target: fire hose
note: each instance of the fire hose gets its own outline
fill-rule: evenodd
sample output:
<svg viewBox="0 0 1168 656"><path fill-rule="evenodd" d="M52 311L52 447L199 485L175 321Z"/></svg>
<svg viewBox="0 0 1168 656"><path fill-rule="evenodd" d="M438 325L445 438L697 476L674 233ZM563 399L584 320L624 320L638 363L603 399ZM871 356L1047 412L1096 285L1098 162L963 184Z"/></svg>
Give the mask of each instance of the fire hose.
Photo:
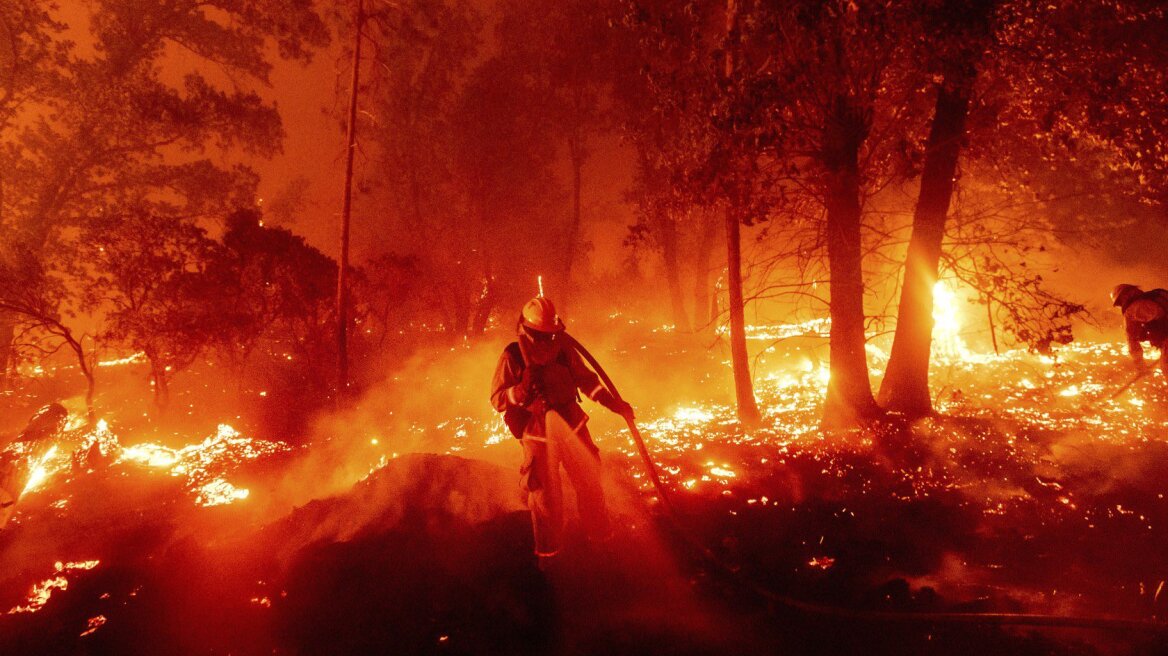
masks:
<svg viewBox="0 0 1168 656"><path fill-rule="evenodd" d="M1129 389L1136 383L1148 375L1154 370L1150 367L1145 367L1138 372L1133 378L1108 397L1108 400L1113 400L1117 398Z"/></svg>
<svg viewBox="0 0 1168 656"><path fill-rule="evenodd" d="M646 472L656 491L671 525L690 547L695 549L723 575L771 603L807 614L846 619L909 623L979 625L1086 629L1106 631L1133 631L1149 633L1168 633L1168 623L1146 620L1097 617L1084 617L1015 613L915 612L903 612L856 609L806 602L774 591L742 576L740 569L727 563L708 547L689 529L670 497L670 493L661 480L656 466L640 432L632 418L626 417L626 422L644 464ZM567 345L576 350L596 373L615 399L622 402L618 389L594 356L573 337L565 332L561 334Z"/></svg>

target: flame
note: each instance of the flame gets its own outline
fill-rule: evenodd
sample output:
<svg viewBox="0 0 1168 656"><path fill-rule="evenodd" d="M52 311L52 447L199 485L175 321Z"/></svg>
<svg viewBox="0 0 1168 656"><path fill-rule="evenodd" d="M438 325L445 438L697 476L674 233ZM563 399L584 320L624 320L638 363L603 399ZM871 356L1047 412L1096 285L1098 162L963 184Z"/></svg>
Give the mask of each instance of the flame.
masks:
<svg viewBox="0 0 1168 656"><path fill-rule="evenodd" d="M145 443L123 448L120 458L121 461L130 461L148 467L170 468L180 461L178 451L158 444Z"/></svg>
<svg viewBox="0 0 1168 656"><path fill-rule="evenodd" d="M56 470L56 468L50 469L49 464L58 451L58 447L54 445L37 461L35 465L30 466L30 473L29 478L22 492L22 495L37 490Z"/></svg>
<svg viewBox="0 0 1168 656"><path fill-rule="evenodd" d="M941 358L951 359L963 359L968 352L965 344L960 336L961 324L956 293L949 284L940 280L933 286L933 309L932 316L934 321L933 342L933 352Z"/></svg>
<svg viewBox="0 0 1168 656"><path fill-rule="evenodd" d="M80 638L94 633L102 626L106 624L107 618L103 615L98 615L87 620L87 629L78 635Z"/></svg>
<svg viewBox="0 0 1168 656"><path fill-rule="evenodd" d="M283 442L259 440L245 437L228 424L219 424L215 434L198 443L176 448L154 443L141 443L123 447L105 419L100 419L92 431L81 440L77 453L90 455L95 448L102 456L111 458L115 464L130 464L163 471L173 476L186 477L187 487L195 496L196 504L203 506L223 505L249 497L249 490L236 487L222 477L226 470L247 461L287 451L291 448ZM30 477L23 492L30 492L42 487L49 478L68 464L69 458L60 454L55 444L48 452L34 463L30 463Z"/></svg>
<svg viewBox="0 0 1168 656"><path fill-rule="evenodd" d="M35 584L26 601L26 605L18 605L9 610L7 614L28 613L37 612L47 604L54 590L67 590L68 582L64 576L55 576Z"/></svg>
<svg viewBox="0 0 1168 656"><path fill-rule="evenodd" d="M138 352L125 357L99 361L96 366L102 367L121 366L143 362L146 360L146 356L145 352Z"/></svg>
<svg viewBox="0 0 1168 656"><path fill-rule="evenodd" d="M68 578L64 575L79 570L91 570L100 563L99 559L66 563L59 561L54 564L55 575L35 584L29 594L24 605L18 605L9 610L7 614L32 613L41 610L48 602L54 590L65 590L68 586Z"/></svg>
<svg viewBox="0 0 1168 656"><path fill-rule="evenodd" d="M676 421L683 424L702 423L706 423L712 421L714 417L713 413L700 407L680 407L675 412L673 416Z"/></svg>
<svg viewBox="0 0 1168 656"><path fill-rule="evenodd" d="M213 506L227 504L247 498L250 490L236 487L225 480L221 474L228 466L286 451L290 448L287 444L243 437L236 429L227 424L220 424L215 434L198 443L175 449L159 444L145 443L123 448L117 462L131 462L144 466L165 470L172 476L186 476L190 490L195 492L197 506Z"/></svg>
<svg viewBox="0 0 1168 656"><path fill-rule="evenodd" d="M245 488L237 488L222 478L218 478L203 485L199 488L196 500L197 505L206 507L230 504L238 500L246 499L251 492Z"/></svg>

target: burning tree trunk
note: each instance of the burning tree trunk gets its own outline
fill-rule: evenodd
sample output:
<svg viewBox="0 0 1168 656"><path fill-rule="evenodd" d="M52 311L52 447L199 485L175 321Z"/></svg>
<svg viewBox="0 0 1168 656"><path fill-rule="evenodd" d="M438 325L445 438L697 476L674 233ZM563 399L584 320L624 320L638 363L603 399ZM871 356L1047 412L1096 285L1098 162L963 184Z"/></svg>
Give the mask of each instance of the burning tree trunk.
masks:
<svg viewBox="0 0 1168 656"><path fill-rule="evenodd" d="M936 282L946 219L955 183L954 179L974 77L972 70L964 70L945 78L939 86L933 122L930 131L912 233L905 262L905 271L895 335L888 367L880 389L880 402L883 407L915 418L933 413L928 378L933 325L933 288Z"/></svg>
<svg viewBox="0 0 1168 656"><path fill-rule="evenodd" d="M727 206L725 215L727 247L728 304L732 361L738 416L740 423L747 427L758 425L761 419L754 396L745 337L744 299L741 274L741 250L740 235L741 217L738 203L743 199L734 194ZM735 71L735 52L739 35L737 26L738 8L736 0L727 0L726 17L725 79L729 88L733 88ZM741 189L741 180L733 187Z"/></svg>
<svg viewBox="0 0 1168 656"><path fill-rule="evenodd" d="M880 390L880 402L886 408L913 418L933 413L928 378L933 326L933 290L936 283L946 220L955 184L955 175L979 63L992 33L991 18L998 4L998 0L979 0L975 2L952 1L940 5L938 32L944 33L947 45L941 60L942 79L938 87L933 121L928 140L913 228L905 263L905 275L898 310L898 319L889 365ZM991 338L993 332L991 312Z"/></svg>
<svg viewBox="0 0 1168 656"><path fill-rule="evenodd" d="M677 331L689 332L688 318L685 311L680 274L679 254L676 218L667 214L661 222L661 244L663 260L671 304L673 320Z"/></svg>
<svg viewBox="0 0 1168 656"><path fill-rule="evenodd" d="M728 284L729 296L730 338L732 358L732 364L739 421L745 426L756 426L761 418L754 396L745 337L744 302L741 273L740 220L735 208L728 208L726 215Z"/></svg>
<svg viewBox="0 0 1168 656"><path fill-rule="evenodd" d="M349 292L348 285L348 269L353 167L356 135L355 128L359 87L359 69L362 39L362 25L364 21L363 0L357 0L355 21L351 84L346 131L346 159L341 224L341 234L340 257L338 268L336 313L337 319L337 402L342 399L348 387L348 343L347 345Z"/></svg>
<svg viewBox="0 0 1168 656"><path fill-rule="evenodd" d="M825 200L827 215L827 242L830 278L830 375L824 412L824 425L830 427L850 426L878 416L880 411L872 394L865 353L865 319L863 303L864 288L862 271L860 181L858 159L860 147L868 136L868 122L861 109L847 95L838 95L833 101L827 116L824 134L823 163L826 169Z"/></svg>

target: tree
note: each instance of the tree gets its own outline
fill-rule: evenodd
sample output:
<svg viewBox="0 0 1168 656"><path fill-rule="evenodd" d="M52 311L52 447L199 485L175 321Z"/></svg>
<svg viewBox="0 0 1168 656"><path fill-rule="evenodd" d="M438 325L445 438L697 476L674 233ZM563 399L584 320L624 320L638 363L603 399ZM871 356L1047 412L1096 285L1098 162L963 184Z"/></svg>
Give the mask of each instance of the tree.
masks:
<svg viewBox="0 0 1168 656"><path fill-rule="evenodd" d="M367 91L370 120L366 133L374 176L372 193L387 210L370 242L374 252L369 275L394 277L398 264L415 270L415 293L432 298L431 307L442 309L425 320L445 324L451 335L461 337L469 331L476 286L474 273L463 270L465 243L460 236L465 213L465 188L456 184L458 136L471 127L459 122L479 117L457 115L470 64L478 51L483 19L466 0L426 1L416 0L372 16L368 29L373 51ZM366 296L375 317L385 316L384 310L399 302L388 287L370 290L374 297ZM453 318L455 306L463 321ZM395 283L392 289L405 291Z"/></svg>
<svg viewBox="0 0 1168 656"><path fill-rule="evenodd" d="M87 224L83 253L94 265L94 273L88 288L93 310L108 304L106 339L143 352L148 360L156 407L162 412L169 402L169 384L174 375L188 366L226 329L230 312L225 312L224 273L216 243L206 237L205 232L192 223L154 212L148 204L138 204L121 213L96 217Z"/></svg>
<svg viewBox="0 0 1168 656"><path fill-rule="evenodd" d="M912 54L911 37L917 30L905 3L793 2L760 10L749 40L774 53L770 63L762 66L773 101L762 122L769 125L769 155L781 170L778 176L819 197L825 214L825 237L830 283L830 377L824 409L824 426L852 426L881 416L871 391L866 354L865 284L863 262L863 203L866 190L880 184L880 177L887 175L882 149L885 142L879 129L877 106L891 94L898 102L905 87L894 76L893 60Z"/></svg>
<svg viewBox="0 0 1168 656"><path fill-rule="evenodd" d="M266 57L268 44L274 44L282 56L307 61L311 48L325 44L327 35L309 0L240 2L232 0L153 2L142 0L100 0L88 6L93 48L85 53L75 49L37 3L6 3L4 17L18 15L43 27L27 31L15 71L32 71L32 61L41 63L42 72L9 78L37 80L35 102L25 102L19 121L5 124L1 214L9 247L28 252L49 270L67 267L82 246L74 238L93 215L122 212L132 199L150 199L154 206L188 220L224 215L229 208L254 202L255 174L244 167L224 165L202 155L208 144L266 156L279 150L282 130L275 108L247 85L266 85L271 66ZM219 84L195 68L181 73L178 83L162 72L172 48L181 48L227 73L227 83Z"/></svg>
<svg viewBox="0 0 1168 656"><path fill-rule="evenodd" d="M337 368L336 400L338 404L342 402L348 391L349 383L348 369L349 287L348 281L353 169L356 152L357 116L360 82L361 49L364 41L363 29L365 21L364 0L357 0L353 26L353 39L351 73L346 123L345 168L341 216L340 257L338 267L336 302Z"/></svg>
<svg viewBox="0 0 1168 656"><path fill-rule="evenodd" d="M65 290L67 282L49 275L34 257L26 252L17 252L6 249L0 252L0 311L10 318L9 352L14 361L22 344L30 347L40 357L50 356L66 346L74 355L79 370L86 380L86 407L91 421L95 414L94 399L96 386L94 348L87 351L86 341L92 342L91 336L77 332L65 322L75 313L66 309L69 296Z"/></svg>
<svg viewBox="0 0 1168 656"><path fill-rule="evenodd" d="M295 359L302 374L299 382L308 388L322 392L329 388L331 363L335 362L335 300L337 262L306 243L304 239L284 228L264 226L259 211L243 208L228 216L222 242L223 296L218 344L227 361L234 364L240 374L255 351L262 348L264 356L278 360ZM356 274L358 283L364 279Z"/></svg>
<svg viewBox="0 0 1168 656"><path fill-rule="evenodd" d="M565 0L554 3L538 3L510 0L500 10L502 17L497 29L498 39L503 46L501 55L532 78L534 89L533 104L565 151L568 166L571 208L560 246L562 257L555 275L561 305L565 304L572 287L571 275L580 250L582 222L583 169L591 154L591 143L607 123L605 107L613 77L613 35L607 19L613 12L615 3L609 0Z"/></svg>
<svg viewBox="0 0 1168 656"><path fill-rule="evenodd" d="M462 91L455 115L454 178L463 195L459 206L449 208L443 244L450 244L442 274L450 324L455 335L482 333L493 309L499 307L518 307L535 293L536 275L554 270L560 259L559 232L550 217L558 216L557 207L563 196L552 169L556 153L545 123L532 113L532 99L538 96L528 77L508 59L494 57L476 68Z"/></svg>
<svg viewBox="0 0 1168 656"><path fill-rule="evenodd" d="M9 174L16 166L21 156L20 150L14 143L20 120L27 111L60 84L60 68L65 58L65 48L57 39L64 26L53 21L46 7L34 0L15 0L0 5L0 231L11 236L16 230L17 194L5 193L13 184ZM8 389L10 370L16 366L16 354L13 345L20 317L12 310L0 311L0 391ZM6 240L0 247L0 254L9 266L7 275L15 276L12 266L20 256L16 244ZM27 306L27 296L22 298L6 297L10 305ZM9 277L7 282L14 282L20 278ZM18 292L28 288L16 287Z"/></svg>
<svg viewBox="0 0 1168 656"><path fill-rule="evenodd" d="M728 2L724 11L711 5L702 7L662 3L629 3L624 21L640 62L641 90L635 85L621 84L625 116L629 117L626 129L639 152L641 166L654 176L653 169L665 170L676 193L692 207L720 211L724 220L726 241L729 333L739 420L746 426L757 425L760 416L754 396L746 349L740 251L740 226L768 216L758 162L760 153L755 125L746 119L762 99L754 97L736 59L745 56L741 47L737 3ZM653 203L652 196L645 196L642 203Z"/></svg>
<svg viewBox="0 0 1168 656"><path fill-rule="evenodd" d="M669 296L675 330L686 332L690 330L690 323L686 312L681 277L680 232L688 209L683 199L679 198L670 184L668 173L654 166L642 155L642 160L637 170L637 177L629 194L637 203L637 223L630 227L626 243L633 246L643 243L651 244L661 255Z"/></svg>
<svg viewBox="0 0 1168 656"><path fill-rule="evenodd" d="M914 417L932 412L928 381L932 294L939 260L945 260L954 274L977 290L992 330L1003 329L1024 344L1043 351L1072 339L1070 320L1085 309L1047 291L1037 265L1052 233L1088 235L1106 233L1118 226L1107 212L1122 204L1156 203L1162 198L1164 165L1163 137L1168 129L1168 114L1164 110L1164 53L1148 46L1150 34L1165 34L1166 22L1162 8L1145 2L1080 4L1070 11L1052 4L988 2L941 4L929 14L934 32L932 67L938 79L935 109L908 254L893 351L881 391L882 405ZM942 251L959 152L977 193L948 226L950 246ZM1077 224L1060 227L1041 216L1059 214L1073 208ZM1005 209L1011 201L1028 203L1024 212ZM968 123L971 146L965 148Z"/></svg>
<svg viewBox="0 0 1168 656"><path fill-rule="evenodd" d="M935 86L936 100L921 173L919 195L904 269L905 273L897 315L897 326L888 366L881 385L879 401L884 408L912 417L919 417L933 412L928 381L933 322L933 291L936 283L947 216L956 181L957 164L980 61L987 48L993 31L991 20L997 1L980 0L976 2L946 2L935 8L929 26L938 60L934 65L939 79Z"/></svg>

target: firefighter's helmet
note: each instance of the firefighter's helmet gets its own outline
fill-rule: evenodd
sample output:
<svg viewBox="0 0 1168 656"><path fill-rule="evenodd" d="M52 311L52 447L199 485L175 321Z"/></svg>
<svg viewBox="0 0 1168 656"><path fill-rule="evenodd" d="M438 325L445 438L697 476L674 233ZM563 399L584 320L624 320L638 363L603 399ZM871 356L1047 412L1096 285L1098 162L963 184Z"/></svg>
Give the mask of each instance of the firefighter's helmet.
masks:
<svg viewBox="0 0 1168 656"><path fill-rule="evenodd" d="M1129 284L1120 284L1115 287L1111 293L1111 297L1114 306L1123 307L1142 292L1139 287Z"/></svg>
<svg viewBox="0 0 1168 656"><path fill-rule="evenodd" d="M564 325L558 316L552 301L539 295L526 303L521 312L521 324L528 329L546 333L557 333L564 330Z"/></svg>

